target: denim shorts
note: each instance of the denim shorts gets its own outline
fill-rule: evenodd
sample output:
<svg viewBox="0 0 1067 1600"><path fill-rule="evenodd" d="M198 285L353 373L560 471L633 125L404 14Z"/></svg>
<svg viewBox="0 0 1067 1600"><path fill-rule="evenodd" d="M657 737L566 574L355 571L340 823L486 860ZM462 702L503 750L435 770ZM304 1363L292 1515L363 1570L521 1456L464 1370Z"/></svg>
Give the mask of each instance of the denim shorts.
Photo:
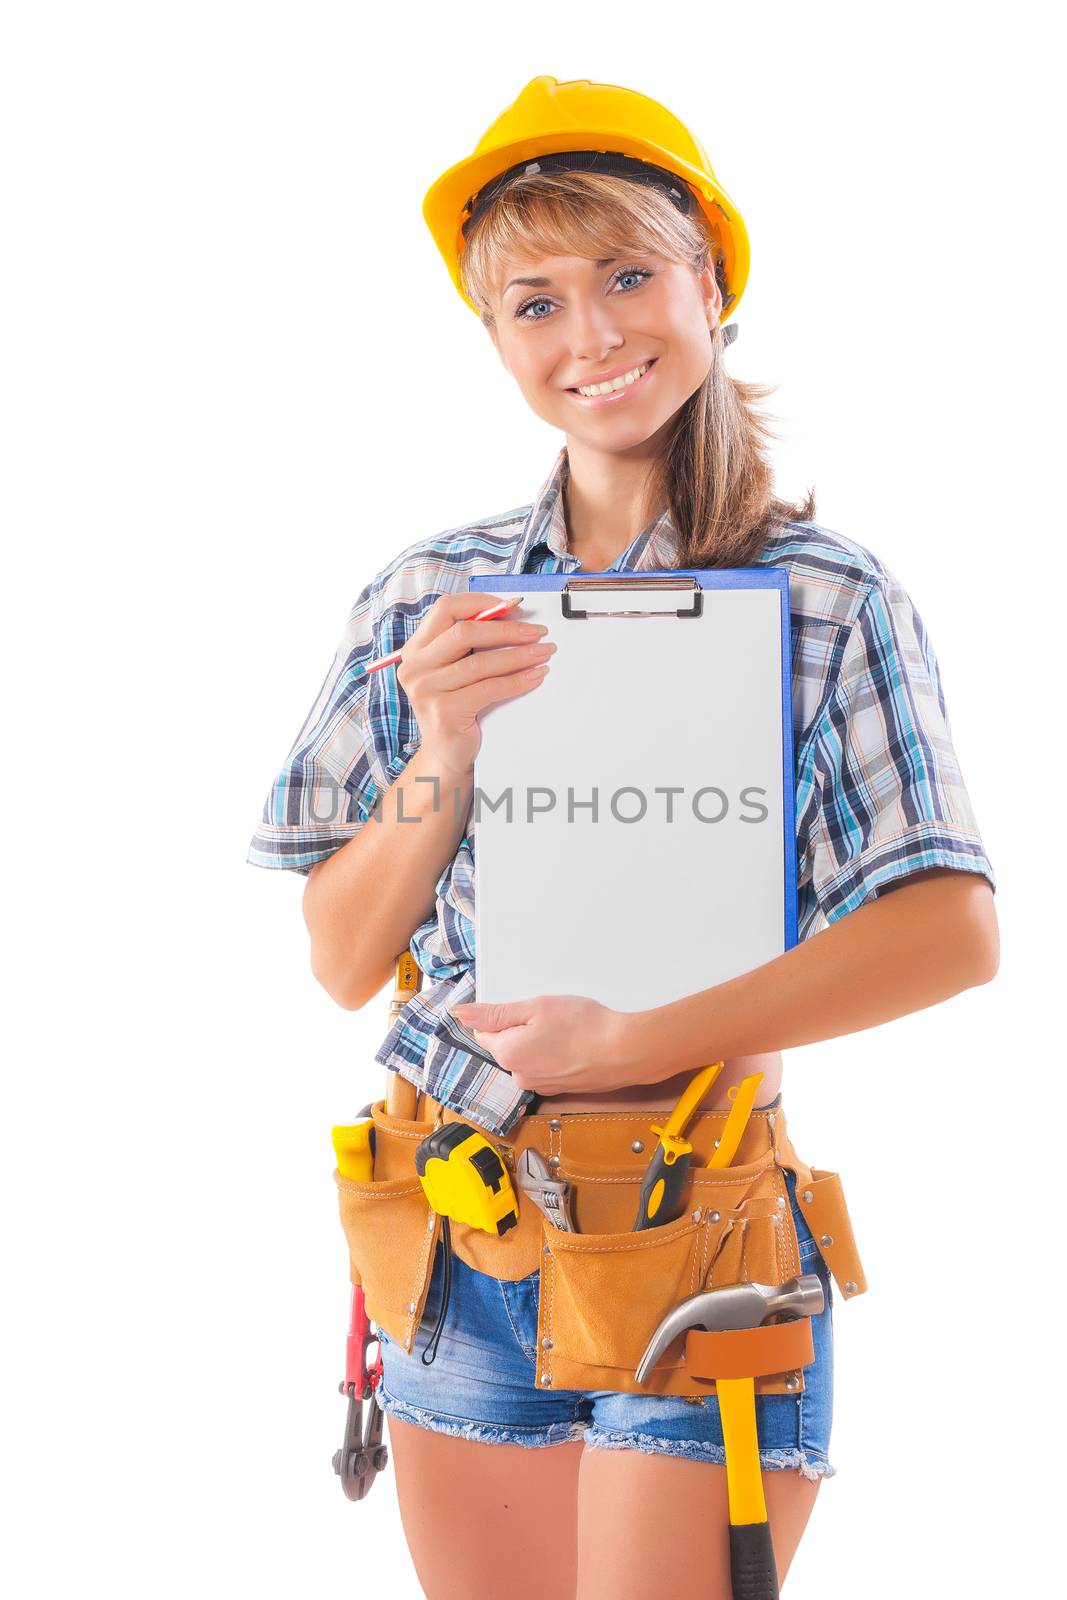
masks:
<svg viewBox="0 0 1067 1600"><path fill-rule="evenodd" d="M483 1442L518 1444L532 1449L582 1439L588 1446L671 1455L725 1464L725 1453L717 1395L682 1397L599 1390L538 1390L534 1379L539 1297L539 1272L512 1283L478 1272L453 1255L449 1303L434 1361L425 1365L421 1355L437 1322L443 1289L444 1245L439 1241L422 1319L410 1355L379 1329L383 1375L376 1394L384 1413L431 1430ZM803 1368L805 1388L797 1394L755 1394L760 1462L765 1469L793 1469L812 1479L836 1474L828 1458L832 1413L833 1368L832 1297L829 1272L797 1203L795 1176L787 1168L784 1173L797 1230L801 1271L818 1273L824 1288L824 1312L812 1318L814 1361Z"/></svg>

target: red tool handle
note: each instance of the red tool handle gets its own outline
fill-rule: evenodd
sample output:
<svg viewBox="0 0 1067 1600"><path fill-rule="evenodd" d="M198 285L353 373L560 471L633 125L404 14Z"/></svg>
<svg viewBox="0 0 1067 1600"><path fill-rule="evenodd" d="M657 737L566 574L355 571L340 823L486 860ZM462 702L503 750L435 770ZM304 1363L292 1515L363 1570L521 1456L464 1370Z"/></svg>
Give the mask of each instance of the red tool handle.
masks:
<svg viewBox="0 0 1067 1600"><path fill-rule="evenodd" d="M367 1349L370 1342L377 1337L372 1331L366 1311L362 1285L354 1284L352 1289L350 1326L346 1344L346 1359L343 1392L353 1393L361 1397L368 1397L369 1389L375 1387L381 1375L382 1366L380 1349L373 1367L367 1368Z"/></svg>

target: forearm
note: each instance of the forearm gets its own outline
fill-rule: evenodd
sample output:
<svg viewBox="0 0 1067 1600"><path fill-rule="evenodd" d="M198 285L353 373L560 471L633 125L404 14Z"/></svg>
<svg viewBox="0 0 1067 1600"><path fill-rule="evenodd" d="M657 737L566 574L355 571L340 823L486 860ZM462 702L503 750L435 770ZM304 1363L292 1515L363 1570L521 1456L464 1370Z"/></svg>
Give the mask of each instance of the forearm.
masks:
<svg viewBox="0 0 1067 1600"><path fill-rule="evenodd" d="M302 906L312 942L312 969L319 982L346 1008L358 1009L385 984L398 954L408 946L413 932L434 911L436 883L463 836L473 790L473 774L448 771L429 748L421 746L400 775L380 797L370 817L348 843L311 870Z"/></svg>
<svg viewBox="0 0 1067 1600"><path fill-rule="evenodd" d="M623 1015L622 1044L631 1082L651 1082L722 1059L774 1051L858 1032L932 1005L994 976L999 956L990 885L976 875L947 869L901 885L764 965L712 988L659 1007Z"/></svg>

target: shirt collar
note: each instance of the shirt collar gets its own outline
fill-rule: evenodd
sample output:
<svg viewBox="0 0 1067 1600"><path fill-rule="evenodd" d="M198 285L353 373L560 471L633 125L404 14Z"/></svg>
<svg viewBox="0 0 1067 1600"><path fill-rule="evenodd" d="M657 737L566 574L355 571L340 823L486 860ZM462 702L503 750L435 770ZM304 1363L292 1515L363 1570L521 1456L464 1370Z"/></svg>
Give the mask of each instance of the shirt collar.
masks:
<svg viewBox="0 0 1067 1600"><path fill-rule="evenodd" d="M540 487L526 518L517 548L508 571L515 574L530 571L544 548L568 571L578 569L579 563L569 548L563 492L569 470L567 448L562 446L549 474ZM607 570L612 571L622 570L671 569L675 563L680 543L668 507L638 533Z"/></svg>

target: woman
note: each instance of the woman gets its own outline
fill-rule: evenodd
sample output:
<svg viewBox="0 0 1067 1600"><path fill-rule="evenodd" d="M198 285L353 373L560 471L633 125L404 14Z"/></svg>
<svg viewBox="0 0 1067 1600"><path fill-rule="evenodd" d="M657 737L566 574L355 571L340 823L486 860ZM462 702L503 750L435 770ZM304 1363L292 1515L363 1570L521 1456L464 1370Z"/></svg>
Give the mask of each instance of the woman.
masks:
<svg viewBox="0 0 1067 1600"><path fill-rule="evenodd" d="M533 505L424 540L403 552L363 589L320 694L268 799L249 859L308 873L304 904L315 975L339 1003L355 1010L378 993L409 945L425 985L399 1012L376 1058L417 1086L438 1120L462 1117L514 1155L528 1128L551 1128L565 1151L611 1125L640 1153L654 1112L669 1112L698 1066L725 1060L693 1126L693 1148L711 1150L735 1085L762 1071L748 1151L784 1168L781 1049L871 1027L992 978L998 959L992 876L953 750L934 651L906 592L871 551L813 523L814 499L799 507L774 499L756 402L768 392L728 376L722 315L737 308L748 268L745 228L693 134L655 101L615 86L538 78L427 195L424 213L461 295L478 314L530 408L566 440ZM617 1013L581 996L474 1005L472 773L485 706L532 692L550 669L538 629L515 620L470 621L492 598L467 592L472 574L758 566L790 570L797 798L799 944L773 962L715 988L642 1013ZM403 1323L382 1330L383 1384L405 1531L426 1594L644 1596L681 1583L708 1595L730 1593L723 1436L716 1395L557 1384L545 1367L540 1271L506 1272L507 1241L456 1234L444 1325L445 1250L436 1248ZM823 1258L798 1202L795 1171L818 1172L791 1160L784 1174L802 1268L819 1272L826 1292L800 1394L781 1384L757 1393L760 1458L779 1581L783 1581L825 1475L832 1405L832 1296ZM374 1188L408 1192L388 1135L414 1140L420 1127L379 1121ZM401 666L367 677L364 663L403 646Z"/></svg>

